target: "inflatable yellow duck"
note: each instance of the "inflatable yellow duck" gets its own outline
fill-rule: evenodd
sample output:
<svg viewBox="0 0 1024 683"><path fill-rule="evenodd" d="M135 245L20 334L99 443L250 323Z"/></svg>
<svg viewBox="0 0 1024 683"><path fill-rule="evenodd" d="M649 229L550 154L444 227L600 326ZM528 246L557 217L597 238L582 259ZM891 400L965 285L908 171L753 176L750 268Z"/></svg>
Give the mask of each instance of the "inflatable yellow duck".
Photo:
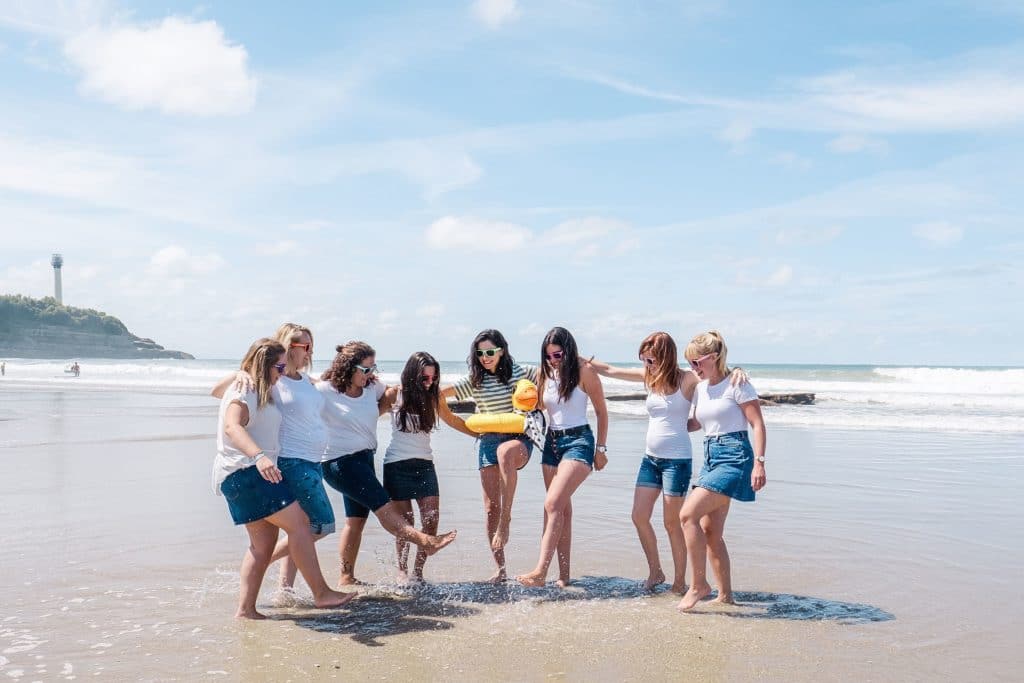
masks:
<svg viewBox="0 0 1024 683"><path fill-rule="evenodd" d="M509 413L478 413L466 418L465 423L470 430L480 434L487 433L525 434L543 450L546 422L542 412L536 409L539 401L538 387L529 379L519 379L513 392L512 401L515 412Z"/></svg>

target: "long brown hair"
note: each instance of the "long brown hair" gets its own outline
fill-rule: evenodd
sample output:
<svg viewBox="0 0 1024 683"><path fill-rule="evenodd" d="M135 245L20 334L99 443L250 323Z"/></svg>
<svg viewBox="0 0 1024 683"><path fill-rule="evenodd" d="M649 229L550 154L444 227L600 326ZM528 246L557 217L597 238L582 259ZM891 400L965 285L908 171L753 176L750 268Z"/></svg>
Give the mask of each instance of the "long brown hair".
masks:
<svg viewBox="0 0 1024 683"><path fill-rule="evenodd" d="M500 358L493 374L503 384L508 384L512 376L512 368L514 360L509 351L507 342L499 330L487 329L480 332L473 340L467 361L470 371L469 381L472 387L479 388L487 372L482 365L476 353L478 344L484 341L490 341L497 347L503 349Z"/></svg>
<svg viewBox="0 0 1024 683"><path fill-rule="evenodd" d="M642 359L646 354L655 360L654 366L644 363L644 384L652 392L663 395L673 394L680 386L681 371L678 365L678 355L676 343L669 333L660 331L649 334L641 343L637 355Z"/></svg>
<svg viewBox="0 0 1024 683"><path fill-rule="evenodd" d="M240 365L240 369L252 377L257 395L257 407L262 408L267 404L273 402L271 392L272 387L271 376L271 370L285 350L282 344L272 338L261 338L254 342L250 347Z"/></svg>
<svg viewBox="0 0 1024 683"><path fill-rule="evenodd" d="M361 341L350 341L345 344L336 347L337 354L333 360L331 366L322 374L321 379L329 383L340 392L345 392L350 384L357 367L365 359L376 355L375 350L366 343Z"/></svg>
<svg viewBox="0 0 1024 683"><path fill-rule="evenodd" d="M437 360L427 352L416 352L409 357L401 375L402 401L397 413L399 431L405 432L431 432L436 425L438 405L440 398L439 386L440 382L440 366ZM425 389L420 378L427 367L434 367L435 379L429 389Z"/></svg>
<svg viewBox="0 0 1024 683"><path fill-rule="evenodd" d="M576 341L570 332L562 327L554 327L546 334L541 347L541 360L542 374L545 382L554 377L554 371L547 359L547 345L557 345L561 347L563 354L559 372L559 397L564 402L569 400L574 390L579 384L580 379L578 353Z"/></svg>

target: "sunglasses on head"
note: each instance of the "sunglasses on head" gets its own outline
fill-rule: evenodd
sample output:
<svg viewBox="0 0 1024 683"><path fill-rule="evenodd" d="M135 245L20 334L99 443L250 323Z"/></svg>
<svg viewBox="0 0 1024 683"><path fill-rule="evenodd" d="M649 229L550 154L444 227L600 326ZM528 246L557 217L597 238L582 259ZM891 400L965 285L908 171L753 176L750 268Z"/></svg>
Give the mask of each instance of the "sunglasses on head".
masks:
<svg viewBox="0 0 1024 683"><path fill-rule="evenodd" d="M716 355L716 353L709 353L697 359L693 360L688 360L692 368L697 369L700 363Z"/></svg>
<svg viewBox="0 0 1024 683"><path fill-rule="evenodd" d="M477 349L476 352L477 357L482 357L486 355L488 357L492 357L499 353L502 349L499 347L494 348L484 349Z"/></svg>
<svg viewBox="0 0 1024 683"><path fill-rule="evenodd" d="M561 360L564 356L564 351L558 351L554 352L545 354L548 360Z"/></svg>
<svg viewBox="0 0 1024 683"><path fill-rule="evenodd" d="M312 343L300 343L294 342L290 344L290 348L303 348L306 352L310 351L312 347Z"/></svg>
<svg viewBox="0 0 1024 683"><path fill-rule="evenodd" d="M273 366L278 372L283 374L285 372L287 365L287 363L278 363L273 365Z"/></svg>
<svg viewBox="0 0 1024 683"><path fill-rule="evenodd" d="M361 371L365 375L371 374L377 370L377 366L375 363L374 365L368 366L356 365L356 369Z"/></svg>

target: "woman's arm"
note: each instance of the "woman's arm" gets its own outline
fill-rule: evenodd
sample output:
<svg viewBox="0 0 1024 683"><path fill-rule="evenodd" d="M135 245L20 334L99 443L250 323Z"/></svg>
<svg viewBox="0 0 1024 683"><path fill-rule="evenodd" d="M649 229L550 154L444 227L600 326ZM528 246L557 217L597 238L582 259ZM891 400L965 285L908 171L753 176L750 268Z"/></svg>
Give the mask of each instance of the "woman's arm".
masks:
<svg viewBox="0 0 1024 683"><path fill-rule="evenodd" d="M211 395L221 400L229 387L233 385L240 391L251 391L254 387L254 383L250 375L246 371L239 370L221 379L211 390Z"/></svg>
<svg viewBox="0 0 1024 683"><path fill-rule="evenodd" d="M582 388L589 398L594 409L597 419L597 432L596 445L606 446L608 430L608 412L602 384L596 370L584 364L580 368L580 380ZM595 451L595 460L594 465L596 470L602 470L607 463L607 452Z"/></svg>
<svg viewBox="0 0 1024 683"><path fill-rule="evenodd" d="M225 411L224 424L224 431L236 448L241 451L250 458L255 458L257 468L263 478L272 483L278 483L282 480L282 476L275 463L265 455L260 447L251 437L245 427L249 420L249 410L247 405L240 401L232 401Z"/></svg>
<svg viewBox="0 0 1024 683"><path fill-rule="evenodd" d="M384 392L378 401L379 417L391 411L396 401L399 390L399 386L387 386Z"/></svg>
<svg viewBox="0 0 1024 683"><path fill-rule="evenodd" d="M740 406L753 431L753 450L755 458L754 467L751 477L751 483L754 490L759 491L766 483L765 463L758 459L764 457L766 449L766 431L759 401L755 399L744 403Z"/></svg>
<svg viewBox="0 0 1024 683"><path fill-rule="evenodd" d="M479 435L466 427L464 420L452 412L448 405L443 392L438 404L438 414L441 418L448 426L476 439Z"/></svg>
<svg viewBox="0 0 1024 683"><path fill-rule="evenodd" d="M643 382L645 378L644 368L624 368L616 367L592 357L583 361L585 367L589 366L599 375L611 378L629 381L639 382Z"/></svg>

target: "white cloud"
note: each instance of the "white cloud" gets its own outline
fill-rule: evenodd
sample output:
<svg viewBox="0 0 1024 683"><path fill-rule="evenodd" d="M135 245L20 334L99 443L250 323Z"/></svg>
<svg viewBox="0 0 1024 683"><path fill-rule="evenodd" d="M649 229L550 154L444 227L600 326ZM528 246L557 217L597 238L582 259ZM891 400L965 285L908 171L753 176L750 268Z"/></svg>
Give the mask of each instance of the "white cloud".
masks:
<svg viewBox="0 0 1024 683"><path fill-rule="evenodd" d="M517 20L521 14L517 0L476 0L472 6L472 12L478 20L490 29L496 29L507 23Z"/></svg>
<svg viewBox="0 0 1024 683"><path fill-rule="evenodd" d="M224 261L220 255L215 252L196 254L191 253L181 246L173 245L158 250L151 258L148 270L149 274L158 277L173 277L178 278L211 273L224 266Z"/></svg>
<svg viewBox="0 0 1024 683"><path fill-rule="evenodd" d="M293 231L313 232L329 228L334 227L334 223L328 220L316 219L311 219L313 220L302 221L289 224L286 229L289 231Z"/></svg>
<svg viewBox="0 0 1024 683"><path fill-rule="evenodd" d="M523 248L534 235L528 228L515 224L470 217L445 216L431 224L426 232L426 239L429 246L436 249L462 249L478 251L509 251Z"/></svg>
<svg viewBox="0 0 1024 683"><path fill-rule="evenodd" d="M718 134L719 139L728 142L734 146L738 146L751 138L755 129L751 123L744 121L735 121L730 124Z"/></svg>
<svg viewBox="0 0 1024 683"><path fill-rule="evenodd" d="M622 234L629 230L629 224L617 220L598 217L579 218L562 222L541 235L541 243L546 246L552 246L574 244L582 242L591 242L612 233Z"/></svg>
<svg viewBox="0 0 1024 683"><path fill-rule="evenodd" d="M787 284L792 280L793 274L793 269L790 265L786 264L781 266L771 275L767 279L765 283L769 286L781 286Z"/></svg>
<svg viewBox="0 0 1024 683"><path fill-rule="evenodd" d="M197 21L171 16L154 25L121 25L108 28L93 27L69 39L65 44L65 54L82 72L81 91L129 110L158 109L166 113L208 116L244 113L253 107L258 81L249 71L247 49L227 40L221 27L214 21Z"/></svg>
<svg viewBox="0 0 1024 683"><path fill-rule="evenodd" d="M277 256L289 254L295 254L300 252L300 247L299 243L293 240L284 240L272 243L258 244L252 248L259 254L270 256Z"/></svg>
<svg viewBox="0 0 1024 683"><path fill-rule="evenodd" d="M775 155L774 162L779 165L796 170L807 170L813 166L813 164L810 159L790 151L785 151Z"/></svg>
<svg viewBox="0 0 1024 683"><path fill-rule="evenodd" d="M787 264L783 264L766 277L760 277L746 269L740 271L737 276L736 281L738 285L748 287L781 287L791 282L794 274L793 268Z"/></svg>
<svg viewBox="0 0 1024 683"><path fill-rule="evenodd" d="M787 246L807 246L823 244L833 241L843 232L843 228L839 226L830 226L824 228L784 229L778 231L775 235L775 242L780 245Z"/></svg>
<svg viewBox="0 0 1024 683"><path fill-rule="evenodd" d="M839 153L855 153L867 151L879 153L887 151L888 147L885 141L858 134L844 133L835 138L828 143L829 150Z"/></svg>
<svg viewBox="0 0 1024 683"><path fill-rule="evenodd" d="M917 224L913 229L913 234L918 238L933 246L945 247L950 246L960 241L963 236L963 230L961 227L942 221Z"/></svg>

